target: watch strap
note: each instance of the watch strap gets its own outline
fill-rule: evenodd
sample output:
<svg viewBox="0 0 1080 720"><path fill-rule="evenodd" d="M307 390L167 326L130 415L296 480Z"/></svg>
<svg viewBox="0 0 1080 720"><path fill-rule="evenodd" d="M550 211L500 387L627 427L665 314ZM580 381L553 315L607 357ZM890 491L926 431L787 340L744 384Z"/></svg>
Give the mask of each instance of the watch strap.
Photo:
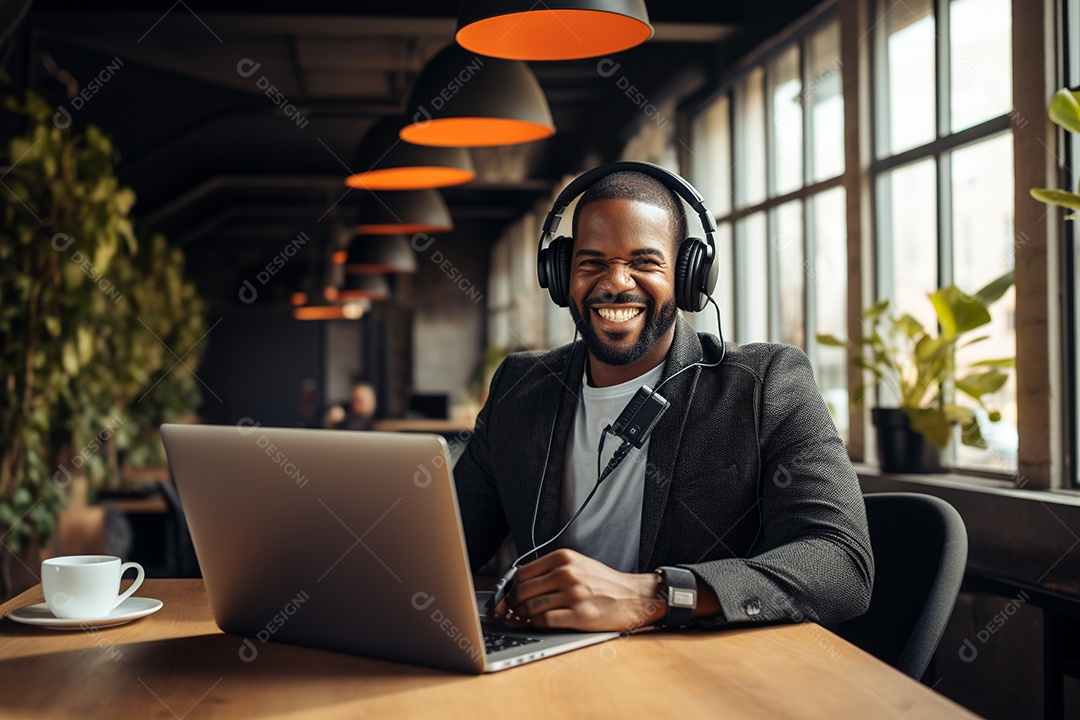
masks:
<svg viewBox="0 0 1080 720"><path fill-rule="evenodd" d="M655 571L661 576L663 595L668 607L667 617L659 626L665 628L676 628L686 625L691 620L693 612L697 605L697 583L696 576L691 572L683 568L671 566L662 566Z"/></svg>

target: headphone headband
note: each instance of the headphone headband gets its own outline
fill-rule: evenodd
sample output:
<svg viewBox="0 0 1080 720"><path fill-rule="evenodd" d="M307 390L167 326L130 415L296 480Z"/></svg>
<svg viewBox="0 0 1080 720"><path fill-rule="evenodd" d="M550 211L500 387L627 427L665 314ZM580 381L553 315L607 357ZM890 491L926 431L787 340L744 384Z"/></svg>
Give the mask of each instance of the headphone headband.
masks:
<svg viewBox="0 0 1080 720"><path fill-rule="evenodd" d="M705 206L703 198L694 186L680 176L656 164L639 161L621 161L600 166L585 172L570 183L557 197L542 226L540 241L541 249L545 241L550 241L556 233L565 210L569 204L598 180L607 175L622 171L634 171L648 175L661 182L685 201L699 217L706 237L706 242L715 249L714 234L716 230L715 221L711 213Z"/></svg>

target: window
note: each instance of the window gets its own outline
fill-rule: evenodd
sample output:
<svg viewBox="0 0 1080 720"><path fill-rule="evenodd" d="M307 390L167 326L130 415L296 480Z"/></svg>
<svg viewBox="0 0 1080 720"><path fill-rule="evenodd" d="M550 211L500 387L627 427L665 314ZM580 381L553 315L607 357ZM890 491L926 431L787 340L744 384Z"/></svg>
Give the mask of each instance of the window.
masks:
<svg viewBox="0 0 1080 720"><path fill-rule="evenodd" d="M877 252L877 297L891 297L896 311L910 313L927 327L936 327L936 317L926 296L936 288L954 282L965 292L974 292L1014 266L1012 136L1009 127L1012 103L1011 70L1011 0L877 0L874 30L875 126L874 205ZM1006 472L1015 471L1017 460L1016 389L1014 376L1001 390L985 401L1004 415L1001 422L984 426L989 452L967 448L957 440L949 445L953 467ZM958 363L1015 355L1015 294L1011 290L991 308L993 320L985 333L990 338L958 353ZM879 403L891 402L882 387ZM961 395L957 402L974 406Z"/></svg>
<svg viewBox="0 0 1080 720"><path fill-rule="evenodd" d="M690 179L698 187L717 220L719 278L714 297L724 312L725 338L741 343L760 341L785 342L802 348L809 354L821 389L842 436L846 438L848 421L847 366L845 351L819 347L814 338L818 331L846 338L847 292L846 202L841 177L845 170L839 22L829 10L781 46L773 49L723 85L716 96L691 116ZM701 331L715 332L715 319L707 312L690 318Z"/></svg>
<svg viewBox="0 0 1080 720"><path fill-rule="evenodd" d="M1070 315L1070 323L1073 329L1069 356L1072 396L1070 418L1073 435L1072 446L1072 481L1074 486L1080 487L1080 407L1080 361L1077 356L1080 351L1080 289L1076 274L1080 271L1080 225L1074 220L1066 224L1064 236L1065 248L1064 256L1067 270L1065 289L1072 302L1066 310ZM1065 82L1072 91L1080 90L1080 0L1066 0L1064 24L1065 48ZM1080 180L1080 140L1074 135L1066 134L1066 168L1065 177L1070 189L1076 193Z"/></svg>

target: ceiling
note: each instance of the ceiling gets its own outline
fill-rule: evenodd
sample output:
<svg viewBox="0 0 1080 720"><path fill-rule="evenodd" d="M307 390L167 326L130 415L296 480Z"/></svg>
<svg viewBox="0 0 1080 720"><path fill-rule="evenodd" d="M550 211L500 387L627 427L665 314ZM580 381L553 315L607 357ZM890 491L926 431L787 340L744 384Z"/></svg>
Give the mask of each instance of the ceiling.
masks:
<svg viewBox="0 0 1080 720"><path fill-rule="evenodd" d="M76 129L95 122L112 137L121 157L116 172L139 196L135 212L142 230L163 232L186 252L190 268L206 291L216 273L222 287L236 288L235 277L264 266L297 232L329 238L334 222L347 222L362 193L344 187L358 141L377 119L402 112L412 83L426 61L453 38L458 3L453 0L254 2L177 0L86 3L40 0L4 48L3 64L14 77L70 111ZM581 171L587 158L613 159L643 116L637 104L590 60L530 64L550 104L557 132L552 139L526 145L472 151L480 175L475 183L442 191L457 225L454 234L489 244L503 228L545 196L562 175ZM645 44L618 55L619 73L650 99L687 95L717 76L742 52L811 8L810 0L741 0L685 2L647 1L655 36ZM265 94L271 84L280 96Z"/></svg>

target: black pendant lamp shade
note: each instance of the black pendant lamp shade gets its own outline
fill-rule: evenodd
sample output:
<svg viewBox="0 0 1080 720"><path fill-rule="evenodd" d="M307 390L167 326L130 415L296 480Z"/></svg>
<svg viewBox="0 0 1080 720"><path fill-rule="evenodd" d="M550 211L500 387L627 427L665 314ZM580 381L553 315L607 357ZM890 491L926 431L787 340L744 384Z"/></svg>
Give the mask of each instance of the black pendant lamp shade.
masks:
<svg viewBox="0 0 1080 720"><path fill-rule="evenodd" d="M653 30L643 0L484 0L462 0L456 41L466 49L489 56L519 60L567 60L594 57L616 53L643 43L652 36Z"/></svg>
<svg viewBox="0 0 1080 720"><path fill-rule="evenodd" d="M346 179L346 184L355 188L371 190L398 190L435 188L462 184L473 180L476 175L469 152L464 147L437 147L416 145L400 139L399 132L405 121L399 117L391 117L379 121L368 131L359 145L351 168L355 173Z"/></svg>
<svg viewBox="0 0 1080 720"><path fill-rule="evenodd" d="M346 273L366 274L413 273L417 271L417 263L415 254L408 238L403 235L373 235L369 236L359 235L352 240L344 261Z"/></svg>
<svg viewBox="0 0 1080 720"><path fill-rule="evenodd" d="M440 194L432 189L370 193L363 204L355 230L358 234L403 234L448 232L453 229L453 223L448 209Z"/></svg>
<svg viewBox="0 0 1080 720"><path fill-rule="evenodd" d="M408 124L401 129L400 136L405 141L422 145L472 147L508 145L538 140L554 135L555 128L547 101L535 76L524 62L487 57L468 51L454 43L436 54L424 68L413 87L407 107Z"/></svg>

